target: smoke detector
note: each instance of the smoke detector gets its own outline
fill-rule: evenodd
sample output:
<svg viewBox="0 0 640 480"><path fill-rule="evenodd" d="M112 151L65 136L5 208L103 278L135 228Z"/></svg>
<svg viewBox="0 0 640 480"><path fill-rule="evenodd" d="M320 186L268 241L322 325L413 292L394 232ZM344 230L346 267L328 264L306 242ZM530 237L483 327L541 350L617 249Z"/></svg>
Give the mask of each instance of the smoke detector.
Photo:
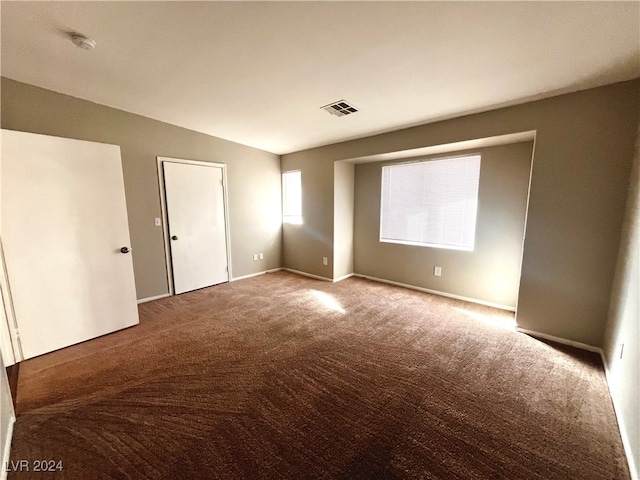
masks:
<svg viewBox="0 0 640 480"><path fill-rule="evenodd" d="M340 117L354 113L358 112L358 109L348 102L343 99L329 104L320 108L327 111L331 114Z"/></svg>
<svg viewBox="0 0 640 480"><path fill-rule="evenodd" d="M70 32L69 35L71 40L74 44L80 48L90 50L95 48L96 42L91 38L85 35L75 32Z"/></svg>

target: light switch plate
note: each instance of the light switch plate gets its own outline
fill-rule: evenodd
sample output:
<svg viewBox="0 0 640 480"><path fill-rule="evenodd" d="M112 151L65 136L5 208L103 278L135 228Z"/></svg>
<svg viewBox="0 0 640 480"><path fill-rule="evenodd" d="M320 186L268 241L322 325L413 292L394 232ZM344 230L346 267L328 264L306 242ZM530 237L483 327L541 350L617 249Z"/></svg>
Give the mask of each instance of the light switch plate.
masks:
<svg viewBox="0 0 640 480"><path fill-rule="evenodd" d="M156 226L160 226L162 225L161 220L161 218L156 217L154 220L155 227Z"/></svg>

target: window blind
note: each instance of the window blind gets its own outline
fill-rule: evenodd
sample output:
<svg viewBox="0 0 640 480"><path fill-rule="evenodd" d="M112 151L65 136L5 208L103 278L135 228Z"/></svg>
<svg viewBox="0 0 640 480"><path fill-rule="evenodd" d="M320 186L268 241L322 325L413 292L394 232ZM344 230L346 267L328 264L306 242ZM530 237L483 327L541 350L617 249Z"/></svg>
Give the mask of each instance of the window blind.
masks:
<svg viewBox="0 0 640 480"><path fill-rule="evenodd" d="M382 187L380 241L467 250L473 250L474 246L481 158L479 155L452 158L384 166L382 170Z"/></svg>

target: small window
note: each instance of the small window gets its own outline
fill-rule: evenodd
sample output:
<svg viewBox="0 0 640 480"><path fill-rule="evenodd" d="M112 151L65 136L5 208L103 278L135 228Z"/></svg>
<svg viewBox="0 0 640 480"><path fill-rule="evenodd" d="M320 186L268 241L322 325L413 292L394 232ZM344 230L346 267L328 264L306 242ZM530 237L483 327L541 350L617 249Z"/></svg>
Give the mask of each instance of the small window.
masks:
<svg viewBox="0 0 640 480"><path fill-rule="evenodd" d="M381 216L380 241L414 245L472 251L474 247L481 157L477 155L383 166L382 173Z"/></svg>
<svg viewBox="0 0 640 480"><path fill-rule="evenodd" d="M283 222L293 224L302 224L302 206L301 183L301 172L299 171L284 172L282 176L283 196Z"/></svg>

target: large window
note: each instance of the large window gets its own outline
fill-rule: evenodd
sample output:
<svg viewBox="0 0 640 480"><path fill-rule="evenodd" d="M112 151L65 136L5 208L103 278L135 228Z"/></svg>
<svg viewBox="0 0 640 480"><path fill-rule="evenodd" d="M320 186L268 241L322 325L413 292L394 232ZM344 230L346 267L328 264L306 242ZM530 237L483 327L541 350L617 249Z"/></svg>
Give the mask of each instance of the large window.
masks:
<svg viewBox="0 0 640 480"><path fill-rule="evenodd" d="M380 234L380 241L470 251L474 249L476 219L481 156L477 155L383 166L382 171L381 219Z"/></svg>
<svg viewBox="0 0 640 480"><path fill-rule="evenodd" d="M301 180L301 172L299 171L284 172L282 176L283 200L283 220L285 223L302 224L302 203Z"/></svg>

